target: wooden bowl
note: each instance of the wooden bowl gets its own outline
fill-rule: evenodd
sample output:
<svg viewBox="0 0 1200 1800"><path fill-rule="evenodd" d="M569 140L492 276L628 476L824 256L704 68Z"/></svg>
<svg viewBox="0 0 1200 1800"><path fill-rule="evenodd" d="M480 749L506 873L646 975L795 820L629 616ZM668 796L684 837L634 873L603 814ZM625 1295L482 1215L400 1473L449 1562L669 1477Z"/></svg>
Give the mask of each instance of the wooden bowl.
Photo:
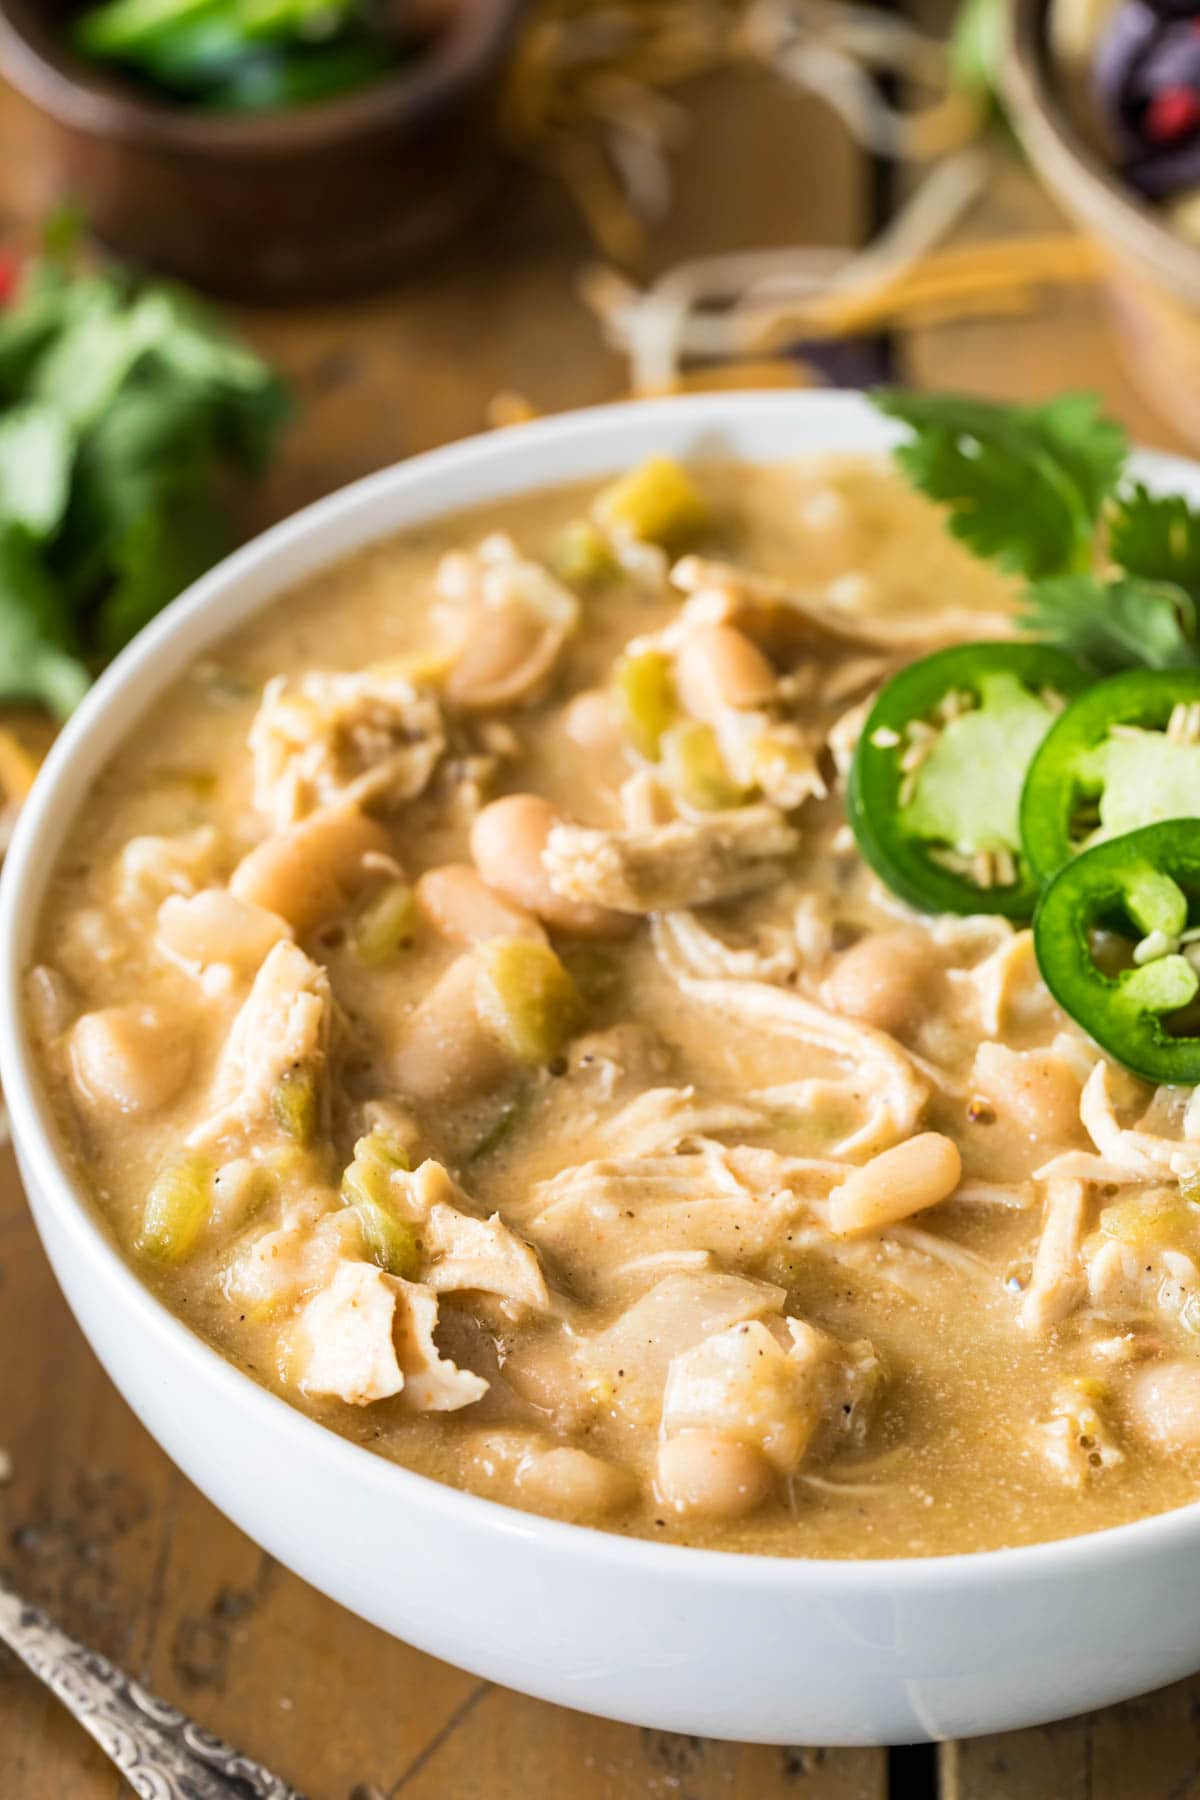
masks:
<svg viewBox="0 0 1200 1800"><path fill-rule="evenodd" d="M1200 443L1200 248L1185 242L1166 226L1161 216L1110 170L1073 125L1061 93L1046 37L1047 0L1013 0L1005 85L1014 126L1034 168L1054 198L1103 251L1106 265L1106 290L1117 320L1118 338L1135 379L1157 411L1195 442Z"/></svg>
<svg viewBox="0 0 1200 1800"><path fill-rule="evenodd" d="M0 71L41 113L56 189L81 205L96 236L120 253L209 288L248 297L297 299L379 280L460 227L487 192L498 164L490 133L496 84L524 0L452 0L443 29L412 60L363 90L309 107L239 118L204 116L139 94L73 55L62 27L72 8L62 0L0 0Z"/></svg>

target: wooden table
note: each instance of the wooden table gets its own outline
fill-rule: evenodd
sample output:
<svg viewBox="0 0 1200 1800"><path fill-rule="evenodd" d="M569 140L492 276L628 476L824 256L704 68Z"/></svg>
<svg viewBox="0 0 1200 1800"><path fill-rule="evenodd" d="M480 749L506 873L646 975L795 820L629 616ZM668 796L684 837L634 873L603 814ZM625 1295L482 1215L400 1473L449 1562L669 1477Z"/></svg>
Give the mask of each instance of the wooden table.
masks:
<svg viewBox="0 0 1200 1800"><path fill-rule="evenodd" d="M358 1621L271 1561L202 1499L138 1426L92 1358L54 1286L6 1154L0 1174L0 1445L11 1459L11 1477L0 1488L0 1563L63 1623L319 1800L543 1800L569 1791L573 1800L933 1800L1185 1800L1200 1795L1200 1683L1089 1718L977 1743L898 1752L731 1746L611 1725L528 1700L434 1662ZM303 412L278 469L256 504L263 523L365 471L481 427L494 392L513 388L547 411L617 396L624 378L575 293L576 273L590 253L562 196L538 180L511 184L489 225L392 292L349 304L243 317L245 326L296 382ZM704 128L685 155L676 215L656 244L656 263L707 248L858 239L871 207L871 174L816 102L785 100L767 83L742 78L704 85ZM897 345L903 377L1033 399L1070 384L1094 386L1141 438L1171 446L1168 425L1150 415L1121 374L1098 297L1075 292L1030 318L918 331ZM117 1776L60 1707L0 1653L0 1800L117 1800ZM16 100L0 94L0 209L24 219L46 200L33 125ZM1031 230L1051 217L1026 176L1013 165L1002 170L971 231Z"/></svg>

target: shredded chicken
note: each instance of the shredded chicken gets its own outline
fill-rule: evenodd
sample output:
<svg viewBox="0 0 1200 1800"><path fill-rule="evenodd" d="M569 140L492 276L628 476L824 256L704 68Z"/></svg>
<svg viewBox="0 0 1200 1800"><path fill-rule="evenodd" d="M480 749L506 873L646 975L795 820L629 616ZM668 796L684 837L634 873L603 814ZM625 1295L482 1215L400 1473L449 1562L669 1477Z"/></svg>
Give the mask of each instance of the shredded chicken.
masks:
<svg viewBox="0 0 1200 1800"><path fill-rule="evenodd" d="M1109 1065L1099 1060L1084 1086L1080 1108L1082 1121L1100 1155L1110 1163L1132 1175L1149 1180L1169 1175L1178 1177L1200 1171L1200 1143L1174 1140L1140 1130L1123 1128L1117 1119L1111 1091Z"/></svg>
<svg viewBox="0 0 1200 1800"><path fill-rule="evenodd" d="M460 1367L440 1353L433 1337L438 1320L438 1298L429 1287L400 1281L394 1330L398 1360L403 1373L405 1398L412 1407L421 1412L455 1412L481 1398L490 1385L483 1377Z"/></svg>
<svg viewBox="0 0 1200 1800"><path fill-rule="evenodd" d="M563 1171L536 1188L527 1229L536 1242L563 1254L583 1244L597 1264L627 1267L646 1255L684 1252L698 1244L736 1266L788 1247L828 1248L831 1238L813 1210L813 1198L822 1196L843 1168L813 1159L784 1158L769 1150L725 1146L702 1138L695 1147L671 1154L654 1153L591 1161Z"/></svg>
<svg viewBox="0 0 1200 1800"><path fill-rule="evenodd" d="M744 979L773 983L786 981L796 970L803 954L798 929L791 934L777 927L767 927L755 934L755 942L734 946L708 928L693 911L679 909L663 913L654 921L655 941L661 959L672 958L687 974L704 979Z"/></svg>
<svg viewBox="0 0 1200 1800"><path fill-rule="evenodd" d="M871 708L871 696L850 707L837 718L828 730L826 741L839 778L843 783L848 777L860 737Z"/></svg>
<svg viewBox="0 0 1200 1800"><path fill-rule="evenodd" d="M543 860L555 891L571 900L600 904L626 913L645 914L712 903L756 892L777 882L800 844L798 834L774 806L754 805L730 811L683 819L644 831L609 831L559 824L551 832Z"/></svg>
<svg viewBox="0 0 1200 1800"><path fill-rule="evenodd" d="M1044 1334L1070 1314L1087 1294L1087 1284L1080 1257L1086 1222L1088 1191L1083 1181L1060 1178L1047 1182L1044 1218L1030 1281L1018 1311L1023 1328L1036 1335Z"/></svg>
<svg viewBox="0 0 1200 1800"><path fill-rule="evenodd" d="M330 1283L309 1301L298 1318L296 1336L299 1387L308 1394L333 1396L361 1406L402 1392L417 1411L454 1411L475 1403L488 1389L487 1381L442 1356L433 1340L439 1302L430 1289L389 1275L372 1263L346 1262L339 1265Z"/></svg>
<svg viewBox="0 0 1200 1800"><path fill-rule="evenodd" d="M328 1099L327 1071L333 1027L333 1003L327 971L291 942L283 939L269 952L233 1025L221 1055L211 1095L211 1110L186 1139L191 1148L209 1147L244 1131L270 1124L276 1113L281 1082L301 1078L310 1083L318 1126L327 1119Z"/></svg>
<svg viewBox="0 0 1200 1800"><path fill-rule="evenodd" d="M663 1392L673 1358L727 1327L748 1320L780 1315L786 1295L782 1288L721 1272L698 1271L693 1273L673 1273L663 1278L607 1328L580 1341L576 1358L595 1401L612 1408L631 1423L656 1428L660 1420Z"/></svg>
<svg viewBox="0 0 1200 1800"><path fill-rule="evenodd" d="M1181 1249L1161 1244L1130 1243L1114 1236L1101 1236L1085 1245L1084 1260L1089 1302L1097 1311L1111 1318L1151 1318L1167 1326L1176 1327L1185 1322L1200 1324L1200 1271L1194 1258Z"/></svg>
<svg viewBox="0 0 1200 1800"><path fill-rule="evenodd" d="M755 981L702 981L671 970L681 990L716 1015L731 1017L761 1033L788 1038L824 1051L845 1064L851 1073L837 1088L866 1118L837 1145L838 1156L872 1154L914 1134L928 1100L929 1086L905 1051L888 1034L835 1016L799 994ZM754 1097L758 1104L803 1115L834 1084L803 1080L759 1091Z"/></svg>
<svg viewBox="0 0 1200 1800"><path fill-rule="evenodd" d="M530 702L544 691L579 620L579 601L540 564L522 558L510 537L497 533L484 540L474 553L457 551L443 560L438 577L440 622L452 648L443 690L448 703L458 711L487 712Z"/></svg>
<svg viewBox="0 0 1200 1800"><path fill-rule="evenodd" d="M307 671L293 679L280 675L268 681L248 738L253 763L255 807L279 830L319 807L343 800L397 806L424 791L447 743L437 700L400 675L366 669L353 672Z"/></svg>
<svg viewBox="0 0 1200 1800"><path fill-rule="evenodd" d="M829 1398L824 1377L827 1364L837 1356L833 1339L798 1320L779 1321L778 1334L758 1319L732 1325L671 1358L664 1391L661 1429L665 1438L691 1428L713 1429L753 1444L776 1469L786 1474L802 1460L821 1422Z"/></svg>
<svg viewBox="0 0 1200 1800"><path fill-rule="evenodd" d="M854 613L829 606L828 598L808 599L795 592L788 584L727 564L691 555L679 560L671 570L671 583L690 597L681 615L685 624L714 622L731 623L777 655L796 655L815 649L929 652L944 644L1008 636L1013 628L1010 616L973 609L941 608L925 617L898 618Z"/></svg>
<svg viewBox="0 0 1200 1800"><path fill-rule="evenodd" d="M1125 1459L1102 1410L1103 1385L1089 1378L1082 1378L1062 1385L1054 1395L1053 1410L1048 1418L1032 1427L1033 1443L1047 1465L1064 1485L1080 1490L1096 1477L1120 1465Z"/></svg>
<svg viewBox="0 0 1200 1800"><path fill-rule="evenodd" d="M699 1097L695 1086L647 1088L608 1122L605 1137L628 1158L673 1151L687 1140L738 1132L747 1133L762 1129L765 1119L759 1108L735 1102Z"/></svg>
<svg viewBox="0 0 1200 1800"><path fill-rule="evenodd" d="M958 984L970 994L978 1011L980 1027L988 1038L1000 1038L1007 1028L1010 1014L1032 990L1036 992L1039 979L1033 954L1032 932L1025 930L1007 934L983 960L967 970L952 969L948 972L951 982Z"/></svg>
<svg viewBox="0 0 1200 1800"><path fill-rule="evenodd" d="M1057 1179L1074 1179L1099 1185L1126 1186L1141 1186L1150 1178L1113 1163L1089 1151L1066 1151L1058 1154L1034 1171L1034 1178L1042 1183Z"/></svg>
<svg viewBox="0 0 1200 1800"><path fill-rule="evenodd" d="M215 828L206 825L188 833L172 837L152 835L135 836L125 844L117 857L113 899L119 913L134 916L148 905L159 903L169 895L191 895L212 880L220 859L220 837Z"/></svg>
<svg viewBox="0 0 1200 1800"><path fill-rule="evenodd" d="M315 1289L327 1286L340 1262L362 1257L361 1231L354 1213L337 1205L335 1196L331 1193L309 1196L287 1208L279 1224L248 1237L241 1243L225 1273L223 1284L226 1295L241 1307L264 1313L288 1308Z"/></svg>
<svg viewBox="0 0 1200 1800"><path fill-rule="evenodd" d="M467 1196L439 1162L426 1161L412 1174L397 1169L391 1176L391 1186L399 1192L409 1216L420 1224L423 1281L433 1292L472 1291L494 1294L513 1317L549 1310L550 1299L536 1252L513 1233L495 1213L487 1219L478 1215Z"/></svg>
<svg viewBox="0 0 1200 1800"><path fill-rule="evenodd" d="M299 1386L307 1394L335 1396L353 1405L365 1405L398 1393L405 1386L392 1333L399 1283L372 1263L345 1262L338 1265L329 1284L306 1305L299 1321Z"/></svg>
<svg viewBox="0 0 1200 1800"><path fill-rule="evenodd" d="M810 799L823 797L828 791L818 761L823 744L820 735L787 719L777 718L773 712L726 707L713 724L725 769L735 782L748 793L757 793L784 812L792 812Z"/></svg>

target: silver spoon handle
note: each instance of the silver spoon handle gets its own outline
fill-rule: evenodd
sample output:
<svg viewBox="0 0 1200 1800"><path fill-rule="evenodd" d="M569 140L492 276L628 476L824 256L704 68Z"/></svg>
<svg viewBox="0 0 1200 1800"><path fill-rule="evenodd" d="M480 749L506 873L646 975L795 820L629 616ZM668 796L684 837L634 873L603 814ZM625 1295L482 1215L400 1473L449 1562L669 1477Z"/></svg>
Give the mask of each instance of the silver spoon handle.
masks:
<svg viewBox="0 0 1200 1800"><path fill-rule="evenodd" d="M0 1638L57 1696L121 1772L140 1800L305 1800L295 1789L144 1689L106 1659L73 1639L0 1579Z"/></svg>

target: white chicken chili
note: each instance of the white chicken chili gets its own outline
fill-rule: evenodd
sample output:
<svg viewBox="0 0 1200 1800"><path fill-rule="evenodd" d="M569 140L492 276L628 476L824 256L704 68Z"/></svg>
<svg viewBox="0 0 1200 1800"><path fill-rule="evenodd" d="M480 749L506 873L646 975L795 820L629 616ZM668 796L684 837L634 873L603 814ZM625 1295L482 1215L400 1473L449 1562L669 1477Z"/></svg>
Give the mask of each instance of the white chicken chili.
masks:
<svg viewBox="0 0 1200 1800"><path fill-rule="evenodd" d="M413 531L326 571L189 672L105 771L62 856L26 985L31 1022L78 1176L144 1281L233 1361L335 1430L408 1467L527 1509L660 1539L803 1556L905 1556L996 1547L1093 1530L1192 1500L1200 1487L1200 1115L1188 1088L1144 1084L1111 1061L1050 997L1025 928L997 912L918 913L879 882L846 824L846 781L862 724L884 682L932 650L1010 635L1011 586L947 536L939 512L874 461L680 467L658 458L612 483L552 490ZM925 810L969 808L973 768L945 770L963 708L957 701L905 737L876 732ZM1030 751L1065 702L1052 683L1019 704ZM1015 878L998 849L968 871L984 892ZM990 714L956 736L984 757ZM1015 801L986 767L978 791Z"/></svg>

